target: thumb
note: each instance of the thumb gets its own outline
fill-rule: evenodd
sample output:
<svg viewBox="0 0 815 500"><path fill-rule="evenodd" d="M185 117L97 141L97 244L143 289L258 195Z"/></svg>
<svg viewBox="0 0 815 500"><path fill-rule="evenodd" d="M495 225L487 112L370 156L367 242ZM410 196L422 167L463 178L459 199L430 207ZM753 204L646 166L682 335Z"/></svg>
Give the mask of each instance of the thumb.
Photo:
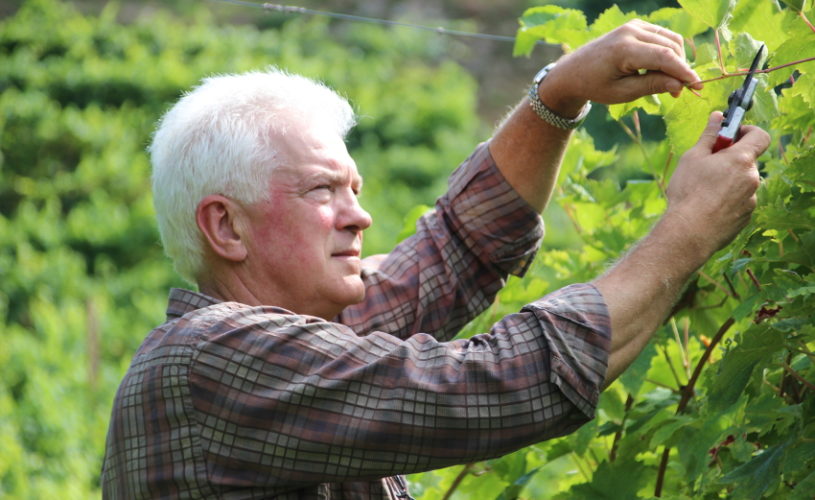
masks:
<svg viewBox="0 0 815 500"><path fill-rule="evenodd" d="M720 130L723 119L723 114L719 111L715 111L710 114L708 122L699 139L696 146L705 151L712 151Z"/></svg>

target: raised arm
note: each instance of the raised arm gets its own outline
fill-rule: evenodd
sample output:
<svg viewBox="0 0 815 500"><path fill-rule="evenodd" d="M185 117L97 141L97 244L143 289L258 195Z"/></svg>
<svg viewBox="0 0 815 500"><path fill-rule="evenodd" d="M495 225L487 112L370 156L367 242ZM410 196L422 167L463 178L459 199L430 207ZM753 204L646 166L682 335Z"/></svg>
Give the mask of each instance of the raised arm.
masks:
<svg viewBox="0 0 815 500"><path fill-rule="evenodd" d="M722 119L721 112L712 114L708 124L697 144L682 157L669 185L667 193L669 203L667 211L648 236L605 274L593 282L606 300L612 325L612 338L606 384L610 383L632 362L670 311L688 279L713 253L730 242L747 223L756 204L755 193L760 181L755 160L769 145L769 134L756 127L742 127L742 138L731 147L713 154L712 150Z"/></svg>
<svg viewBox="0 0 815 500"><path fill-rule="evenodd" d="M697 82L699 78L685 61L682 37L664 28L638 20L634 20L562 57L539 85L538 92L542 103L555 113L565 118L575 118L588 100L604 104L627 102L649 94L669 92L676 96L681 91L684 82ZM530 106L529 100L524 98L501 125L490 143L490 150L499 168L508 181L533 208L541 212L550 199L570 132L551 125L537 116Z"/></svg>

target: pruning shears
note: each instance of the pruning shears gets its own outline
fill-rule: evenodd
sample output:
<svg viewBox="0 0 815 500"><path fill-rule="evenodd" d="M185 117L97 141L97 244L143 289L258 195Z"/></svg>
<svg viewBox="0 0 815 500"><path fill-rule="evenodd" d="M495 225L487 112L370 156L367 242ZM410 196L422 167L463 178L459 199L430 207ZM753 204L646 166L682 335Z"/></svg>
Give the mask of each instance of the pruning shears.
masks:
<svg viewBox="0 0 815 500"><path fill-rule="evenodd" d="M757 81L754 76L757 69L765 46L763 44L759 49L753 61L742 86L732 92L728 98L728 109L725 114L721 129L719 133L713 148L714 153L720 150L728 147L737 141L742 120L745 114L752 106L754 93L757 85Z"/></svg>

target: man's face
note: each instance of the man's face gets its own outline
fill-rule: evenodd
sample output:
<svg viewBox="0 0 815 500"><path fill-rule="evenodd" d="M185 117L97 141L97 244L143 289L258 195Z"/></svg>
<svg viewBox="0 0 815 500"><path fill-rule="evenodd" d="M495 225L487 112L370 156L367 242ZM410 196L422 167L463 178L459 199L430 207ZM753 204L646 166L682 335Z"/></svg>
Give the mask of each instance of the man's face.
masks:
<svg viewBox="0 0 815 500"><path fill-rule="evenodd" d="M247 265L255 288L254 293L265 305L280 306L301 314L309 314L330 319L347 306L361 301L364 297L364 286L360 276L362 232L371 225L371 216L360 207L357 197L362 181L341 137L319 125L296 123L284 134L280 153L281 165L271 173L268 199L246 207L249 223L247 243L248 251Z"/></svg>

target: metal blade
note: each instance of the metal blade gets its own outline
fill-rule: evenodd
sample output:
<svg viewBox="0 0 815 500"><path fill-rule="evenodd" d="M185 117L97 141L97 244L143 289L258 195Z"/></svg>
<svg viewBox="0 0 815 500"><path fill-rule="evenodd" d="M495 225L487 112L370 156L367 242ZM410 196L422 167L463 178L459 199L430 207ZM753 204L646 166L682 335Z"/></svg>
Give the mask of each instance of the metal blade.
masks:
<svg viewBox="0 0 815 500"><path fill-rule="evenodd" d="M762 45L759 49L752 63L748 74L751 76L754 74L758 67L765 46L763 43Z"/></svg>

